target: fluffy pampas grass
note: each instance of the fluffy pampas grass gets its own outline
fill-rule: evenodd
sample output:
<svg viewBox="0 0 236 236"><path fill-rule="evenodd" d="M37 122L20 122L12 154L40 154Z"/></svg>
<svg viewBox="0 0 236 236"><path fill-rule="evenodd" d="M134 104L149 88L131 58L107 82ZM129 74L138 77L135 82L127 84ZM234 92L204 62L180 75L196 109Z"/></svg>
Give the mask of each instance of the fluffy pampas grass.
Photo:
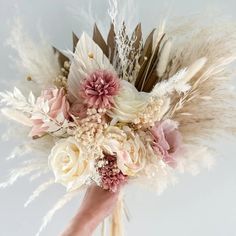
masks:
<svg viewBox="0 0 236 236"><path fill-rule="evenodd" d="M51 179L47 181L37 187L36 189L29 198L24 205L26 207L33 201L49 188L51 185L55 184L55 180L53 179Z"/></svg>
<svg viewBox="0 0 236 236"><path fill-rule="evenodd" d="M43 221L43 223L40 228L36 235L37 236L39 236L42 231L44 230L55 214L56 212L62 208L74 198L77 196L78 196L78 191L74 191L72 192L66 193L62 198L58 200L54 206L47 214L44 218Z"/></svg>
<svg viewBox="0 0 236 236"><path fill-rule="evenodd" d="M172 46L169 62L171 66L168 72L169 77L174 74L181 68L187 68L191 65L190 81L191 89L185 93L177 94L172 97L171 108L166 116L179 122L179 128L184 137L186 142L194 143L205 142L206 138L211 138L215 135L223 132L226 130L231 132L235 131L236 123L236 107L235 100L236 96L233 88L231 79L234 75L230 68L230 64L234 62L236 58L236 26L226 21L219 21L211 23L204 22L204 24L197 23L192 20L190 24L184 21L176 27L171 28L167 33L176 41ZM201 58L205 58L204 61L199 59Z"/></svg>
<svg viewBox="0 0 236 236"><path fill-rule="evenodd" d="M17 52L18 57L15 59L18 65L19 69L25 76L25 81L21 81L21 88L26 89L30 89L38 95L41 90L46 87L52 84L53 80L60 74L60 67L58 61L58 55L54 53L52 46L42 40L36 41L32 40L30 36L26 34L22 24L20 20L16 19L14 23L8 40L8 44ZM30 78L28 82L26 78ZM24 92L30 92L28 90ZM27 86L24 84L27 83Z"/></svg>
<svg viewBox="0 0 236 236"><path fill-rule="evenodd" d="M41 170L47 168L48 168L48 166L45 162L39 161L35 162L36 161L32 162L24 162L24 166L14 169L10 172L10 175L7 181L2 183L0 183L0 189L8 187L12 185L20 178L28 175L36 171Z"/></svg>

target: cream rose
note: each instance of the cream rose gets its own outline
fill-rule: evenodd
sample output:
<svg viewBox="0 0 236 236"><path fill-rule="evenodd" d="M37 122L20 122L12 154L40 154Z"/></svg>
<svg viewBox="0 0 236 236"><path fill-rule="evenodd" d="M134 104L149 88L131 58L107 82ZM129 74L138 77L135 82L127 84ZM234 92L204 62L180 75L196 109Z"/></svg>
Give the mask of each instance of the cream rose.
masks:
<svg viewBox="0 0 236 236"><path fill-rule="evenodd" d="M73 138L69 137L68 139L60 140L53 148L49 157L49 164L53 171L57 182L62 184L67 187L67 190L70 191L77 189L83 186L90 177L91 177L93 169L93 161L86 158L85 152L83 147Z"/></svg>
<svg viewBox="0 0 236 236"><path fill-rule="evenodd" d="M139 136L134 134L127 126L122 129L117 127L112 126L107 129L105 133L105 139L103 143L103 148L104 152L117 157L117 163L118 167L122 172L125 175L131 176L135 176L139 175L142 170L143 170L145 166L147 153L144 145L142 141Z"/></svg>
<svg viewBox="0 0 236 236"><path fill-rule="evenodd" d="M134 136L136 137L131 137L127 139L127 140L123 145L122 150L120 150L117 154L117 163L118 167L122 172L124 174L130 176L136 176L144 169L146 161L146 151L145 147L143 143L140 139L139 136Z"/></svg>
<svg viewBox="0 0 236 236"><path fill-rule="evenodd" d="M133 122L139 115L139 114L143 112L147 104L147 101L149 97L149 93L140 92L130 83L124 80L121 81L121 86L120 91L118 95L114 97L114 106L108 113L109 116L116 121L125 122Z"/></svg>

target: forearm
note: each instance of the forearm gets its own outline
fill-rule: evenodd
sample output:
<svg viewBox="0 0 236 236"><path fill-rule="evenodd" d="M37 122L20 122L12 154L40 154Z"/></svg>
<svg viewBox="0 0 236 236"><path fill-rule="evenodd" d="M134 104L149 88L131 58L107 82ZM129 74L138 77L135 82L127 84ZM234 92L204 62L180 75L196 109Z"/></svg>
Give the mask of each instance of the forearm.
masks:
<svg viewBox="0 0 236 236"><path fill-rule="evenodd" d="M66 230L61 236L92 236L92 234L96 228L98 223L94 216L88 214L83 212L79 212L72 220L69 226Z"/></svg>
<svg viewBox="0 0 236 236"><path fill-rule="evenodd" d="M87 191L81 206L77 214L72 220L69 226L66 230L61 236L91 236L99 224L107 217L111 214L114 208L118 198L119 192L114 193L104 190L97 186L93 184Z"/></svg>

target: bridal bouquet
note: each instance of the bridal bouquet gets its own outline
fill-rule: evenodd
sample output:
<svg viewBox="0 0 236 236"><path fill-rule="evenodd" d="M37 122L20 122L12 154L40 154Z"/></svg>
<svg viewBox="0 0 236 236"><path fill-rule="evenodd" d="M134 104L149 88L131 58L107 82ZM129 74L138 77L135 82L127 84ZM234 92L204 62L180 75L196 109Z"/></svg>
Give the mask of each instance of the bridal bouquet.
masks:
<svg viewBox="0 0 236 236"><path fill-rule="evenodd" d="M236 59L236 38L225 29L214 34L215 29L207 25L197 28L181 25L168 29L162 24L151 32L147 37L143 36L140 23L131 34L125 24L117 21L115 7L110 12L112 22L106 40L95 24L92 37L85 33L78 37L73 33L73 51L61 51L44 43L36 44L24 35L19 24L13 31L9 43L18 51L21 65L25 70L27 79L12 90L0 93L3 114L26 128L25 144L15 149L11 156L12 158L16 155L42 151L45 155L21 162L23 166L12 171L9 180L1 184L1 188L13 184L19 177L30 175L32 180L51 170L54 178L40 185L27 202L26 205L55 182L66 187L67 194L60 200L45 218L40 231L44 228L56 210L74 197L78 191L94 183L106 190L115 192L122 186L133 182L142 184L160 192L170 183L175 181L175 172L191 171L196 175L200 166L209 167L212 163L210 139L223 131L234 132L236 110L233 101L235 94L230 83L230 77L228 65Z"/></svg>

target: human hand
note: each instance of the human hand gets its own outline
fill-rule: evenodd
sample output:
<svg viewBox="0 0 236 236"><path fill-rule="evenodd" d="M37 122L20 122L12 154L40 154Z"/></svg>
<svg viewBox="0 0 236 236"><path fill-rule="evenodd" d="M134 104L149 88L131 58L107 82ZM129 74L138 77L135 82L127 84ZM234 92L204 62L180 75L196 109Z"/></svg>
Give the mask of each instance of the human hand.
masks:
<svg viewBox="0 0 236 236"><path fill-rule="evenodd" d="M96 228L106 217L110 215L115 207L117 201L119 196L119 192L114 193L103 189L97 186L93 185L94 186L89 187L85 195L79 211L75 217L73 218L71 223L67 229L61 236L91 236L93 232Z"/></svg>

